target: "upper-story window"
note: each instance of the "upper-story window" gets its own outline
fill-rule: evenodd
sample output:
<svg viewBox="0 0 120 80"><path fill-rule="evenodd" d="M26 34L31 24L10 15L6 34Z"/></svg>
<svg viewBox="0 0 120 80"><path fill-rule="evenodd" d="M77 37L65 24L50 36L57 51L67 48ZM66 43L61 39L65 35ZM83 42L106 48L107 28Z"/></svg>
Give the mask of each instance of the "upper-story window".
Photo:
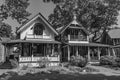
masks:
<svg viewBox="0 0 120 80"><path fill-rule="evenodd" d="M36 23L34 27L34 35L43 35L43 33L44 29L45 29L43 24L39 23Z"/></svg>

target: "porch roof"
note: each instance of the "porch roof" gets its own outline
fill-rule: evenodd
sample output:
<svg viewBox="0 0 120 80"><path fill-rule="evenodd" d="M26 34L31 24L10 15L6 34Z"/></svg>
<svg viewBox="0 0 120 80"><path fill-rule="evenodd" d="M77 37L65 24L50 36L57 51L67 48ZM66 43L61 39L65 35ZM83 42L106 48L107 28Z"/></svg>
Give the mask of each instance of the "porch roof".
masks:
<svg viewBox="0 0 120 80"><path fill-rule="evenodd" d="M69 45L74 46L90 46L93 47L91 46L96 47L110 47L110 45L101 44L97 43L69 43Z"/></svg>
<svg viewBox="0 0 120 80"><path fill-rule="evenodd" d="M52 41L46 40L42 41L44 40L39 41L41 40L22 40L18 39L20 40L11 40L6 42L6 41L1 42L4 43L50 43L57 44L61 44L61 43L57 41Z"/></svg>
<svg viewBox="0 0 120 80"><path fill-rule="evenodd" d="M120 48L120 44L119 45L111 46L115 48Z"/></svg>

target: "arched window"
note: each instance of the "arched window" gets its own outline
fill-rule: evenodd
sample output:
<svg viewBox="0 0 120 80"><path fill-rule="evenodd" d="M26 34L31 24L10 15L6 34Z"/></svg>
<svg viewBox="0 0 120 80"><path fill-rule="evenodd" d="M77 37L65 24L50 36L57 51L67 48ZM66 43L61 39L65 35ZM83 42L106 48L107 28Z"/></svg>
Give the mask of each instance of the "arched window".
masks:
<svg viewBox="0 0 120 80"><path fill-rule="evenodd" d="M34 30L34 35L43 35L43 30L45 29L43 24L39 23L37 23L36 25L35 23Z"/></svg>

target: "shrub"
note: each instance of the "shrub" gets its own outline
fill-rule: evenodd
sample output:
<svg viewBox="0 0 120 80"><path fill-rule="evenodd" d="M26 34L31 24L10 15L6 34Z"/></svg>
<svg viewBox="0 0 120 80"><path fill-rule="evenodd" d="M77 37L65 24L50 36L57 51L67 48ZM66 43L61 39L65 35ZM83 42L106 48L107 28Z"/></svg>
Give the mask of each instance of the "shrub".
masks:
<svg viewBox="0 0 120 80"><path fill-rule="evenodd" d="M112 65L115 61L115 60L113 56L102 56L100 59L100 64L103 65Z"/></svg>
<svg viewBox="0 0 120 80"><path fill-rule="evenodd" d="M41 58L43 59L39 59L37 62L39 66L37 67L44 68L49 65L50 61L49 62L48 58Z"/></svg>
<svg viewBox="0 0 120 80"><path fill-rule="evenodd" d="M12 68L17 68L19 66L17 60L11 60L13 59L10 60L12 66L14 67Z"/></svg>
<svg viewBox="0 0 120 80"><path fill-rule="evenodd" d="M120 58L117 58L113 56L102 56L100 59L100 65L109 65L114 67L118 67L119 66L120 68Z"/></svg>
<svg viewBox="0 0 120 80"><path fill-rule="evenodd" d="M23 65L21 69L23 70L27 70L28 66L29 65Z"/></svg>
<svg viewBox="0 0 120 80"><path fill-rule="evenodd" d="M87 63L87 59L86 59L81 56L72 56L70 61L70 65L81 67L85 67Z"/></svg>

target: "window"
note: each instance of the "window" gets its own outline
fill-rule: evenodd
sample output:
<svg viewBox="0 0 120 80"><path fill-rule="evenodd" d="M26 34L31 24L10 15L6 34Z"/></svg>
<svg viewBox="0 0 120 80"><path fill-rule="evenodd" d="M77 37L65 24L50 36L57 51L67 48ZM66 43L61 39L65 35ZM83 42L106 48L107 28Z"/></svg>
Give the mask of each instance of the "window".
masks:
<svg viewBox="0 0 120 80"><path fill-rule="evenodd" d="M34 29L34 35L43 35L44 25L40 23L36 23L38 24L35 24Z"/></svg>

